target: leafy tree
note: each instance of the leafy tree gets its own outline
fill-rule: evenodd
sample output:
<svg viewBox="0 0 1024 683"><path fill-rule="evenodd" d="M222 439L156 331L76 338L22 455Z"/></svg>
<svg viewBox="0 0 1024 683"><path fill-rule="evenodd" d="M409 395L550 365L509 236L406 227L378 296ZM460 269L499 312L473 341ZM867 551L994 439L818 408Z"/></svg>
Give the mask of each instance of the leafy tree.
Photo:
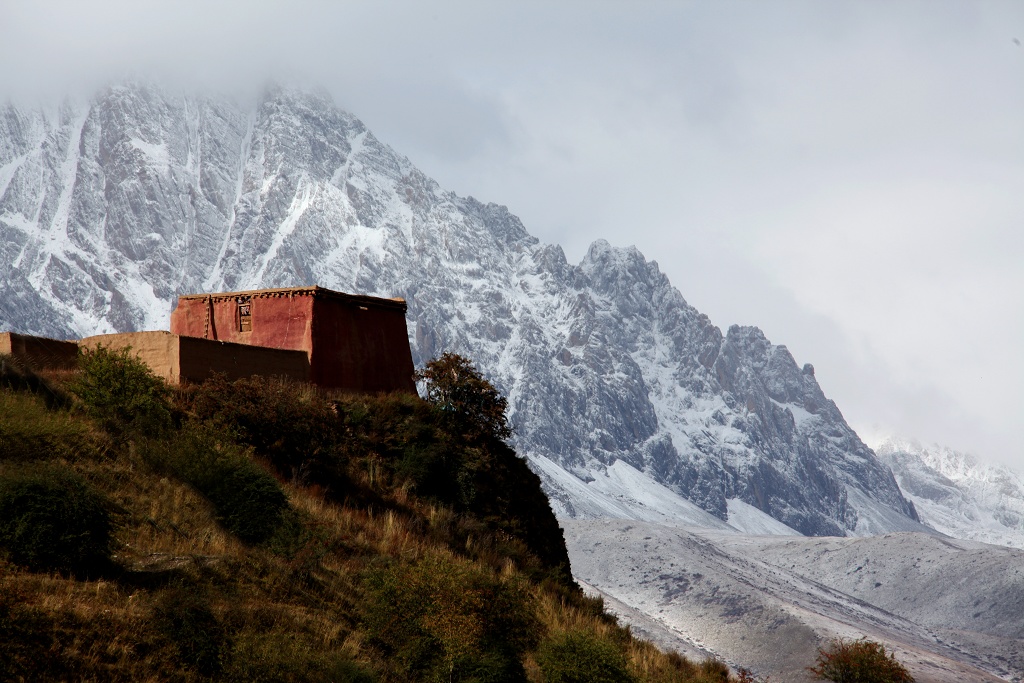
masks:
<svg viewBox="0 0 1024 683"><path fill-rule="evenodd" d="M826 680L838 683L913 683L914 679L903 665L896 660L894 654L887 652L884 646L879 643L864 639L853 641L835 639L823 648L819 648L816 666L807 668L820 680Z"/></svg>
<svg viewBox="0 0 1024 683"><path fill-rule="evenodd" d="M170 390L162 379L154 375L146 364L131 353L130 346L116 351L99 345L94 349L81 349L79 357L80 374L70 387L83 403L88 414L102 424L107 431L116 434L131 432L159 433L169 427L171 420L169 401Z"/></svg>
<svg viewBox="0 0 1024 683"><path fill-rule="evenodd" d="M467 358L453 353L445 353L417 372L417 380L425 384L427 401L437 407L448 419L447 430L453 438L431 443L419 438L411 440L424 448L406 454L400 468L412 475L420 494L455 504L457 510L470 512L486 523L524 542L546 567L554 569L566 579L570 577L568 558L562 534L537 476L505 441L513 434L506 415L507 401Z"/></svg>
<svg viewBox="0 0 1024 683"><path fill-rule="evenodd" d="M491 437L500 440L506 440L513 434L506 415L507 401L493 385L481 375L469 359L457 354L445 353L439 358L429 361L424 368L416 373L416 381L425 383L426 399L448 413L461 428L465 436L475 439Z"/></svg>

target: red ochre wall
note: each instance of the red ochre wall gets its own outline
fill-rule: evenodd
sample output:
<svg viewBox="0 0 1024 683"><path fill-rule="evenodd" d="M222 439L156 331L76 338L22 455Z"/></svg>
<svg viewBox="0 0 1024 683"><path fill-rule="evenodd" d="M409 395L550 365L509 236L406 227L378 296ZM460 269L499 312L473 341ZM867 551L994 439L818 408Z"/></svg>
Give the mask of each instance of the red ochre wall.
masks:
<svg viewBox="0 0 1024 683"><path fill-rule="evenodd" d="M314 297L308 294L266 297L257 295L251 296L252 331L241 332L236 297L180 298L177 307L171 316L170 331L175 334L268 347L302 350L308 353L312 350L310 331Z"/></svg>
<svg viewBox="0 0 1024 683"><path fill-rule="evenodd" d="M268 347L302 350L309 354L311 382L322 387L368 393L398 391L416 394L414 371L408 340L404 305L387 300L376 306L369 297L353 297L320 289L294 292L280 291L182 297L171 317L170 331L175 334ZM237 296L249 296L251 303L251 331L241 332Z"/></svg>
<svg viewBox="0 0 1024 683"><path fill-rule="evenodd" d="M316 297L313 307L311 373L314 384L364 392L401 391L415 394L414 369L408 339L404 308L380 308L329 297Z"/></svg>

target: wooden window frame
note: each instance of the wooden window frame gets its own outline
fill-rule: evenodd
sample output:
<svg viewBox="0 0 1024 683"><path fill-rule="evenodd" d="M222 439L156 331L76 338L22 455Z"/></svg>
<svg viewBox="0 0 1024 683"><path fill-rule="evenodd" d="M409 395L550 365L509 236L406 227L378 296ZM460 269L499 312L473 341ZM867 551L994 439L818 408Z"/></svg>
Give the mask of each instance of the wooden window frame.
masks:
<svg viewBox="0 0 1024 683"><path fill-rule="evenodd" d="M238 324L238 331L241 333L252 332L252 308L253 304L252 297L236 297Z"/></svg>

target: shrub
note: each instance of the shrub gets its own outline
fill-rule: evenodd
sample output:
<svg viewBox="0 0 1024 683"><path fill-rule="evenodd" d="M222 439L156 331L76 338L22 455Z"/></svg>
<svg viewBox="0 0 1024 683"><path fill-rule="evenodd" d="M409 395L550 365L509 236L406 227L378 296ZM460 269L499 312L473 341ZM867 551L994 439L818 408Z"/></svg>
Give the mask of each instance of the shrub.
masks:
<svg viewBox="0 0 1024 683"><path fill-rule="evenodd" d="M282 380L257 376L230 381L222 373L209 379L191 391L180 394L190 413L200 420L208 421L227 431L235 440L250 446L284 475L297 480L310 480L323 483L338 436L338 418L335 410L329 402L308 386Z"/></svg>
<svg viewBox="0 0 1024 683"><path fill-rule="evenodd" d="M229 640L224 628L203 599L200 593L183 587L175 587L164 590L156 601L153 617L153 625L176 646L181 663L205 676L213 676L221 670L222 662L229 650Z"/></svg>
<svg viewBox="0 0 1024 683"><path fill-rule="evenodd" d="M0 545L11 561L35 571L57 571L82 575L98 569L110 558L111 522L105 500L79 477L60 467L38 467L16 470L0 477Z"/></svg>
<svg viewBox="0 0 1024 683"><path fill-rule="evenodd" d="M396 564L371 572L366 581L366 600L363 619L369 643L383 652L395 673L405 680L486 681L505 682L526 681L526 675L521 662L522 654L534 645L538 624L526 586L514 577L499 578L489 571L465 560L445 555L429 555L413 565Z"/></svg>
<svg viewBox="0 0 1024 683"><path fill-rule="evenodd" d="M148 443L146 451L146 459L159 469L166 469L198 490L214 506L218 522L227 530L247 543L259 543L270 539L283 523L288 506L287 498L276 480L232 442L221 440L215 432L201 425L188 424L173 441Z"/></svg>
<svg viewBox="0 0 1024 683"><path fill-rule="evenodd" d="M163 432L170 424L169 389L164 381L153 374L146 364L130 353L130 347L115 351L99 345L94 349L81 349L79 357L79 375L70 385L70 389L81 401L89 415L95 419L108 431L114 434L133 432L156 434Z"/></svg>
<svg viewBox="0 0 1024 683"><path fill-rule="evenodd" d="M541 643L537 655L537 660L547 683L626 683L635 679L629 674L626 656L619 646L588 631L577 630L555 635Z"/></svg>
<svg viewBox="0 0 1024 683"><path fill-rule="evenodd" d="M819 679L843 683L913 683L914 679L903 665L896 660L894 654L887 652L884 646L879 643L864 639L849 641L838 639L832 641L825 647L819 649L816 665L807 669Z"/></svg>

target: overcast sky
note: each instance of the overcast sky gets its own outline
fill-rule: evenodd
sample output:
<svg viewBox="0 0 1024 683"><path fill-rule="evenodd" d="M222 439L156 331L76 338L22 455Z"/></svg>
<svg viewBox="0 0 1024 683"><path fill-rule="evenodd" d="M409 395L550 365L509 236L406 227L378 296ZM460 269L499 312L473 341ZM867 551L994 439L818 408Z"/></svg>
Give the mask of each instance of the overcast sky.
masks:
<svg viewBox="0 0 1024 683"><path fill-rule="evenodd" d="M869 444L887 433L938 442L1024 468L1024 46L1024 1L782 2L379 2L52 2L0 0L0 95L22 97L88 89L130 71L199 87L247 92L272 80L320 86L447 190L507 205L541 241L560 243L574 263L598 237L620 246L634 244L667 273L686 299L724 329L734 323L760 326L774 343L787 345L799 364L814 363L819 383Z"/></svg>

